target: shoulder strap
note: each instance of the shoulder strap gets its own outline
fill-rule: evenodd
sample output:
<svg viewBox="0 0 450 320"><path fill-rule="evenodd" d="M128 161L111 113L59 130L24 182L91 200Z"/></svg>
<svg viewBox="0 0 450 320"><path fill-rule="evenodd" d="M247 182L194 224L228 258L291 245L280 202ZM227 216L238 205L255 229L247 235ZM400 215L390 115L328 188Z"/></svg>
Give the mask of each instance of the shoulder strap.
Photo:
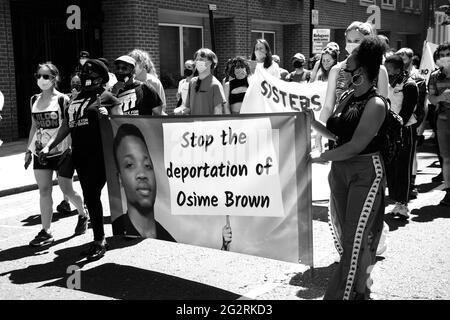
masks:
<svg viewBox="0 0 450 320"><path fill-rule="evenodd" d="M65 109L64 106L65 100L64 95L59 95L58 98L58 102L60 109L61 114L61 118L64 119L65 115L64 114Z"/></svg>
<svg viewBox="0 0 450 320"><path fill-rule="evenodd" d="M30 108L32 111L33 105L36 101L39 95L40 94L37 94L33 95L30 99Z"/></svg>

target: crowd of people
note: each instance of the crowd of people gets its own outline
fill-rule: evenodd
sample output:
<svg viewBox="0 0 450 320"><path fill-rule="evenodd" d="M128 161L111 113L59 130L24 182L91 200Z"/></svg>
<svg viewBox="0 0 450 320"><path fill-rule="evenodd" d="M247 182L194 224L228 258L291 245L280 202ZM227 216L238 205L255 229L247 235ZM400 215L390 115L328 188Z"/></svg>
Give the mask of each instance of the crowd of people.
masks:
<svg viewBox="0 0 450 320"><path fill-rule="evenodd" d="M260 65L271 75L288 82L308 83L322 81L327 83L325 102L318 121L324 125L335 140L324 141L319 133L315 142L320 154L311 158L313 163L332 162L329 177L330 191L330 222L336 248L340 257L338 267L330 280L325 299L368 299L370 292L367 283L383 238L383 220L385 212L385 188L396 205L391 213L401 219L409 219L408 203L415 195L416 145L424 141L421 136L426 118L435 130L439 146L442 172L434 181L444 180L446 193L440 205L450 205L450 44L441 44L435 52L435 61L438 67L432 74L424 94L422 88L423 80L414 64L418 62L410 48L391 49L386 36L377 36L370 24L356 21L349 25L345 34L347 59L338 62L341 50L337 43L331 42L326 45L317 59L309 66L303 53L297 53L291 58L289 71L280 67L280 57L273 55L267 40L259 39L255 42L249 59L242 56L232 57L227 61L224 80L220 81L213 74L219 63L216 54L208 48L201 48L184 65L184 78L180 81L176 95L177 103L173 115L186 115L239 114L255 68ZM32 122L25 159L25 169L32 163L39 189L42 229L29 244L33 246L49 245L54 241L50 228L52 216L51 178L54 171L58 174L59 185L65 196L76 208L79 215L75 234L86 233L88 218L92 225L95 240L84 254L88 260L99 260L107 250L103 226L103 211L100 195L106 179L98 117L110 115L168 115L165 93L149 54L138 48L114 60L113 73L109 71L106 58L92 59L86 51L80 52L79 63L71 77L72 92L65 94L58 91L59 72L56 66L49 62L40 64L37 69L36 80L41 92L30 99ZM403 144L394 161L384 161L382 153L384 125L389 108L401 116ZM167 235L152 215L152 222L143 236L155 237L159 234ZM72 183L73 170L77 171L83 193L83 198L74 191ZM128 127L140 149L145 150L145 139ZM227 225L223 233L224 246L231 242L231 231ZM117 139L116 153L124 152ZM143 235L134 225L133 234ZM131 205L128 216L136 215ZM145 163L152 163L148 156Z"/></svg>

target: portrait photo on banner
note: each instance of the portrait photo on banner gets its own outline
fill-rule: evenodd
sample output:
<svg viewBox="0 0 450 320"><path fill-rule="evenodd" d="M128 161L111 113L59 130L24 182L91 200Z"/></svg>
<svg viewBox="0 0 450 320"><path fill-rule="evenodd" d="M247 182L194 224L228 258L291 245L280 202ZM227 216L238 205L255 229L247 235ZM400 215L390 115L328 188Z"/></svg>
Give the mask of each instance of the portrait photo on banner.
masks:
<svg viewBox="0 0 450 320"><path fill-rule="evenodd" d="M256 114L237 117L229 116L170 117L128 116L115 116L102 120L102 134L113 234L127 237L148 238L181 243L253 255L291 262L312 263L311 168L306 156L310 147L310 132L306 130L308 118L304 114L284 113L280 114Z"/></svg>

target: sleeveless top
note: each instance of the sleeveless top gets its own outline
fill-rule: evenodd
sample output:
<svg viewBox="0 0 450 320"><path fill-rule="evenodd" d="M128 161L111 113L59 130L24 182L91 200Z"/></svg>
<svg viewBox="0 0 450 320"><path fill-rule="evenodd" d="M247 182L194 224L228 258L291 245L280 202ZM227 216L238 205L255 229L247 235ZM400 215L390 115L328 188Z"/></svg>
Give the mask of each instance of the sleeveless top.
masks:
<svg viewBox="0 0 450 320"><path fill-rule="evenodd" d="M336 102L339 101L342 96L343 93L348 90L353 88L352 81L352 77L350 73L345 71L346 65L345 61L343 61L340 66L337 77L336 82ZM378 75L374 80L372 84L373 86L377 87L378 81Z"/></svg>
<svg viewBox="0 0 450 320"><path fill-rule="evenodd" d="M359 124L362 115L365 107L371 95L375 95L376 91L374 87L371 90L359 97L352 96L339 114L334 114L328 119L326 127L339 138L334 145L334 148L341 146L351 140L356 129ZM376 135L359 155L368 154L380 151L382 143L380 136Z"/></svg>
<svg viewBox="0 0 450 320"><path fill-rule="evenodd" d="M64 104L68 99L67 95L61 94L52 98L49 105L42 109L37 107L39 101L41 97L41 93L33 96L30 101L31 105L31 113L36 125L36 131L32 139L29 149L33 154L37 154L42 148L46 146L50 139L56 135L64 120ZM52 157L60 155L69 148L69 141L67 136L66 138L49 152L48 157Z"/></svg>
<svg viewBox="0 0 450 320"><path fill-rule="evenodd" d="M242 102L246 93L246 89L249 86L247 77L243 78L245 79L234 79L230 81L229 102L230 105L236 103ZM236 90L234 89L238 89L241 88L245 88L245 92L243 89L234 91ZM237 93L232 93L235 92L238 91Z"/></svg>

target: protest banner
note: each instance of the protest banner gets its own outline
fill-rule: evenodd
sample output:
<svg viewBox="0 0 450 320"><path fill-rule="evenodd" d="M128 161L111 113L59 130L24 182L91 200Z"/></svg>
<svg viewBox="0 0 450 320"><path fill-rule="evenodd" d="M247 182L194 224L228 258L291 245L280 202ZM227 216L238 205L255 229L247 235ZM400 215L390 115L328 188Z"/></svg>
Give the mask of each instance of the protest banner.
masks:
<svg viewBox="0 0 450 320"><path fill-rule="evenodd" d="M426 83L428 83L429 78L432 71L436 69L436 65L433 58L433 55L436 50L438 46L438 45L425 40L423 46L422 58L421 61L419 71L420 69L420 74L426 79Z"/></svg>
<svg viewBox="0 0 450 320"><path fill-rule="evenodd" d="M150 211L159 228L181 243L220 249L223 244L223 230L228 224L232 231L232 239L228 249L236 252L291 262L299 262L312 266L312 235L311 166L307 158L310 148L309 118L303 113L256 114L236 116L158 117L136 116L114 116L101 122L113 234L123 234L124 226L118 223L127 217L140 233L146 225L145 218ZM148 159L146 167L152 173L146 178L142 172L131 177L126 173L139 165L138 159ZM138 146L137 140L125 138L132 130L125 133L124 127L133 127L143 135L145 147ZM134 221L130 210L140 208L140 218ZM132 186L133 180L140 180L141 184ZM144 200L154 201L145 208ZM149 236L141 233L144 238Z"/></svg>

